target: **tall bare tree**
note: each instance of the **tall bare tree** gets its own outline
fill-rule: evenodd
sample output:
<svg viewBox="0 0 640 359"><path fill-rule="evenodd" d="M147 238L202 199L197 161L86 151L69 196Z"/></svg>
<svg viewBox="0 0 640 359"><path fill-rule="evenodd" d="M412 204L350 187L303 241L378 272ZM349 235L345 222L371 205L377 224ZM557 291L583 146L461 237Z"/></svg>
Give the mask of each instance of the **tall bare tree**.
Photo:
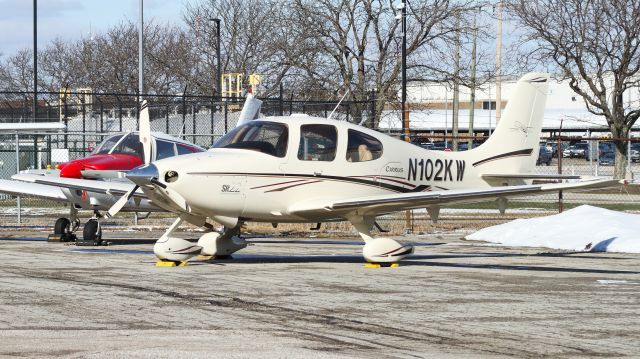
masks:
<svg viewBox="0 0 640 359"><path fill-rule="evenodd" d="M615 178L623 178L625 174L626 153L629 131L640 115L640 105L626 106L623 100L625 92L640 88L640 2L636 0L542 0L538 1L516 0L509 4L508 8L526 30L526 43L529 47L528 55L539 63L546 64L552 62L549 68L568 80L571 88L584 99L588 111L605 118L614 139L616 157L614 173Z"/></svg>
<svg viewBox="0 0 640 359"><path fill-rule="evenodd" d="M288 2L283 0L231 0L225 1L209 0L189 3L185 6L184 19L189 27L192 38L194 59L199 65L195 69L193 80L199 90L205 93L211 92L216 67L215 58L215 25L212 19L217 18L221 20L221 43L222 73L239 73L246 75L257 73L262 75L267 96L274 92L291 67L291 59L297 56L296 42L292 35L294 33L288 15Z"/></svg>
<svg viewBox="0 0 640 359"><path fill-rule="evenodd" d="M305 72L314 85L332 89L350 90L352 100L365 101L373 90L377 99L375 113L379 115L386 104L397 99L401 66L400 56L402 35L400 31L399 11L395 9L393 1L373 0L294 0L293 5L299 29L306 33L306 41L300 42L300 46L306 46L307 61L298 64ZM426 73L433 69L438 68L437 64L426 65L418 59L425 59L440 41L448 41L447 35L454 30L445 20L471 8L471 1L461 1L453 2L445 0L425 1L416 0L407 2L407 65L409 76L424 78ZM379 118L376 117L368 124L375 127Z"/></svg>

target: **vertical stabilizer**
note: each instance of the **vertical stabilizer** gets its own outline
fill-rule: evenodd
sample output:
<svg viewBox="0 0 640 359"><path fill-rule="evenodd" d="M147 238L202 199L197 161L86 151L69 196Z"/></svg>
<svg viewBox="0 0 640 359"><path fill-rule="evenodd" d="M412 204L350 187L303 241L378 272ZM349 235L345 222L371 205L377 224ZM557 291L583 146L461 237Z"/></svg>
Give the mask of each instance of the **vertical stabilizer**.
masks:
<svg viewBox="0 0 640 359"><path fill-rule="evenodd" d="M473 166L477 168L483 173L501 174L532 173L534 169L537 157L548 88L549 75L542 73L530 73L525 75L518 81L505 109L500 122L491 136L483 145L469 152L469 156L473 157Z"/></svg>

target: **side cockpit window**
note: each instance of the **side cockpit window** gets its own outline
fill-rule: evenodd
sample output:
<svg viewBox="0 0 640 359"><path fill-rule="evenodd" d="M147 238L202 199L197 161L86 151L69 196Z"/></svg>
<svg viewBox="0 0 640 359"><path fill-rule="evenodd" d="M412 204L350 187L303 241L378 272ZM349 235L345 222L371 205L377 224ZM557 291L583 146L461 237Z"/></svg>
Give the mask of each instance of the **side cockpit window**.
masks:
<svg viewBox="0 0 640 359"><path fill-rule="evenodd" d="M337 137L337 131L334 125L313 124L311 125L302 125L300 129L301 134L298 155L298 159L306 161L333 161L336 155Z"/></svg>
<svg viewBox="0 0 640 359"><path fill-rule="evenodd" d="M157 139L156 140L156 158L157 160L161 159L175 156L176 154L175 155L174 143Z"/></svg>
<svg viewBox="0 0 640 359"><path fill-rule="evenodd" d="M374 137L355 130L349 129L348 132L348 141L346 157L347 161L352 162L361 162L374 160L380 158L383 152L383 147L381 142Z"/></svg>

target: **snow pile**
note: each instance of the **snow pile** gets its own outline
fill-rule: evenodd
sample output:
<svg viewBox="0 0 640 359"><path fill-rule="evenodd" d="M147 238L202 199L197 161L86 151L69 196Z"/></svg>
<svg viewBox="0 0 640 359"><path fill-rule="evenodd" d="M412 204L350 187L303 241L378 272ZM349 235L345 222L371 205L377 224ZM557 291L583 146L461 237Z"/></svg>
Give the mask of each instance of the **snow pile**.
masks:
<svg viewBox="0 0 640 359"><path fill-rule="evenodd" d="M467 236L467 240L479 240L511 246L544 247L567 250L583 251L640 253L640 215L623 213L592 206L585 205L554 215L528 219L519 219L503 224L483 229Z"/></svg>

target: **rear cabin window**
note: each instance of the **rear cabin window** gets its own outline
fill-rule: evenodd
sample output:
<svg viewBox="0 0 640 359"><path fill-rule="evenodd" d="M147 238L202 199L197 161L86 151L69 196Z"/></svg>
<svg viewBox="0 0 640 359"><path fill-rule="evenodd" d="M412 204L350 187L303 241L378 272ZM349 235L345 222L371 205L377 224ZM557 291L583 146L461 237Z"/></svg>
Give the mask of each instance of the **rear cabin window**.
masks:
<svg viewBox="0 0 640 359"><path fill-rule="evenodd" d="M211 148L229 148L253 150L277 157L283 157L286 155L288 143L288 128L285 124L272 122L260 121L253 121L234 129L218 140Z"/></svg>
<svg viewBox="0 0 640 359"><path fill-rule="evenodd" d="M361 162L374 160L380 158L383 152L383 147L381 142L372 136L366 134L356 130L348 129L348 141L346 157L347 161L352 162Z"/></svg>
<svg viewBox="0 0 640 359"><path fill-rule="evenodd" d="M156 146L157 144L156 153L156 159L161 159L175 156L175 153L174 144L171 142L164 141L160 140L156 140Z"/></svg>
<svg viewBox="0 0 640 359"><path fill-rule="evenodd" d="M312 125L302 125L300 129L301 134L298 155L298 159L306 161L333 161L336 155L337 135L337 131L335 127L331 125L314 124Z"/></svg>

